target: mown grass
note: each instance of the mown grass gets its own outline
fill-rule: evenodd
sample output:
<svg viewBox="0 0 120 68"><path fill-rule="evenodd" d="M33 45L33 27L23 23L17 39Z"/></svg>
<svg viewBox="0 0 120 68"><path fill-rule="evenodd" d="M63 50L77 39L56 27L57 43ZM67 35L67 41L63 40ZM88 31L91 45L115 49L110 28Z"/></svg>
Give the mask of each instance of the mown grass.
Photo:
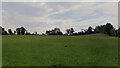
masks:
<svg viewBox="0 0 120 68"><path fill-rule="evenodd" d="M107 36L103 34L92 34L92 35L74 36L36 36L32 35L28 36L20 36L16 35L12 36L9 35L5 36L2 37L3 46L3 58L2 62L3 66L117 66L118 62L118 38L114 37Z"/></svg>

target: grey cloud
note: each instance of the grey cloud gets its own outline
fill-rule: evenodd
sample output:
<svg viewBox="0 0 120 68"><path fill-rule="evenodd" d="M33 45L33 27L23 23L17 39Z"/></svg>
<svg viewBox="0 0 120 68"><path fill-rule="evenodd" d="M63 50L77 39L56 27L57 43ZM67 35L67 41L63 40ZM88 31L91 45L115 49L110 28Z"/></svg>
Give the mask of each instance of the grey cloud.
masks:
<svg viewBox="0 0 120 68"><path fill-rule="evenodd" d="M116 3L83 3L85 2L79 3L75 3L77 2L72 3L68 2L69 3L62 3L64 2L59 3L53 2L55 3L41 2L43 3L35 2L31 2L23 3L25 2L18 3L14 2L16 3L4 3L3 6L3 26L6 28L10 28L14 29L18 27L23 26L30 30L30 31L35 32L33 31L38 31L40 33L45 32L45 30L48 30L57 27L61 28L62 31L66 31L64 30L71 27L74 27L76 31L79 31L81 28L86 27L90 25L94 27L97 23L98 25L102 24L105 24L107 22L111 22L116 28L117 26L117 7ZM65 14L69 12L73 12L73 14L68 14L68 16ZM62 17L63 15L63 19L61 19L59 18L60 14L64 14L60 16ZM58 19L53 17L53 18L50 16L54 16L55 14L57 18L58 16ZM95 11L99 9L101 11L97 12L99 11ZM111 8L107 7L110 6ZM102 14L99 13L101 12ZM111 16L114 15L116 16ZM80 17L80 21L79 19ZM108 10L110 11L107 11ZM93 18L90 18L91 17ZM82 19L83 18L85 19Z"/></svg>

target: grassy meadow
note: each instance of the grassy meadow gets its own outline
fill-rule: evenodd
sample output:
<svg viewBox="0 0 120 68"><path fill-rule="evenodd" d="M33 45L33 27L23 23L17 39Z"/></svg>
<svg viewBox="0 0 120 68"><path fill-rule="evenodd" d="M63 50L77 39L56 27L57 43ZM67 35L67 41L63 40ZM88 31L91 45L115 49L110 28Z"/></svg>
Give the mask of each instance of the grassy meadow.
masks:
<svg viewBox="0 0 120 68"><path fill-rule="evenodd" d="M3 66L117 66L118 62L118 38L114 37L112 37L102 34L90 34L92 35L74 36L43 36L25 35L19 36L21 35L4 35L2 38L2 43L3 55L2 62Z"/></svg>

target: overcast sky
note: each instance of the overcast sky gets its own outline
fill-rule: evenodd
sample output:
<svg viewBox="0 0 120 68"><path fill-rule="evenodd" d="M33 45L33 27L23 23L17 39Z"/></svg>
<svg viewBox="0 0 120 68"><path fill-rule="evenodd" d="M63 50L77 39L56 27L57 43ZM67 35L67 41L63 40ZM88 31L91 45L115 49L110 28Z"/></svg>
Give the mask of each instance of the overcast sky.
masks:
<svg viewBox="0 0 120 68"><path fill-rule="evenodd" d="M52 29L56 27L61 29L61 31L65 32L65 29L73 27L75 30L76 31L80 31L80 29L89 27L90 26L94 27L98 25L107 24L105 23L109 22L114 25L115 28L119 27L118 26L118 3L116 2L4 2L2 5L3 16L2 23L3 21L2 26L8 29L10 28L14 30L18 27L23 26L29 31L32 32L36 32L42 33L46 31L47 30Z"/></svg>

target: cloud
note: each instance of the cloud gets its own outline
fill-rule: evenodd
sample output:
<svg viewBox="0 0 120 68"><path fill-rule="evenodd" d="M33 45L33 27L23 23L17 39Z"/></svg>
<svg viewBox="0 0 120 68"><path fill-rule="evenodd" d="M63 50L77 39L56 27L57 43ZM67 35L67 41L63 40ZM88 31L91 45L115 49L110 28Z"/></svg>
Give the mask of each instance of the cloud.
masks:
<svg viewBox="0 0 120 68"><path fill-rule="evenodd" d="M23 26L30 30L28 31L34 32L36 31L40 33L45 32L45 30L48 30L57 27L61 28L62 31L66 31L64 30L73 26L76 31L80 31L81 28L86 28L90 26L96 27L94 26L104 24L107 22L110 22L117 28L118 23L117 18L118 13L117 8L118 7L117 3L109 3L111 2L105 3L100 3L92 2L94 3L84 2L79 2L81 3L75 2L59 2L61 3L55 2L23 2L21 3L15 2L13 3L3 3L3 26L6 28L10 28L14 29L18 27Z"/></svg>
<svg viewBox="0 0 120 68"><path fill-rule="evenodd" d="M118 2L120 0L3 0L3 2Z"/></svg>

